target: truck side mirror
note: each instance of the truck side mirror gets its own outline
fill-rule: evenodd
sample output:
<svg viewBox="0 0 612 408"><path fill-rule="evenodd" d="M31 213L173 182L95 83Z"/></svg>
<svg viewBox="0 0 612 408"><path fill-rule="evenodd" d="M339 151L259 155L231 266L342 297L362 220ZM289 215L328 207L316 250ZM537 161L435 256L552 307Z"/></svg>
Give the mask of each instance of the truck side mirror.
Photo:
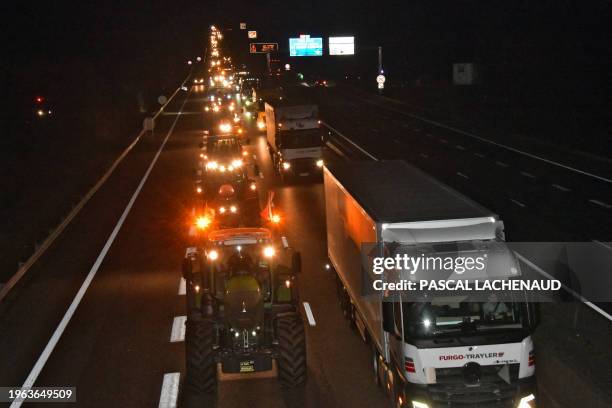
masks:
<svg viewBox="0 0 612 408"><path fill-rule="evenodd" d="M295 274L299 274L301 271L302 266L301 253L299 252L294 252L292 255L292 272Z"/></svg>
<svg viewBox="0 0 612 408"><path fill-rule="evenodd" d="M192 268L192 264L190 260L190 259L186 257L182 259L182 274L184 279L189 282L191 280Z"/></svg>
<svg viewBox="0 0 612 408"><path fill-rule="evenodd" d="M393 302L389 300L383 301L382 306L383 330L389 333L394 333L395 331L394 325L393 310Z"/></svg>

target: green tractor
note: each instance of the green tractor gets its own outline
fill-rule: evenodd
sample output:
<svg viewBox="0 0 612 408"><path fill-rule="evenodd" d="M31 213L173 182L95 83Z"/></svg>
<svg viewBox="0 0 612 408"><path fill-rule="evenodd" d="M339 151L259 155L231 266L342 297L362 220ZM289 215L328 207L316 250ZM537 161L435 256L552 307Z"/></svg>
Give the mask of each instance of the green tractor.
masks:
<svg viewBox="0 0 612 408"><path fill-rule="evenodd" d="M186 363L186 385L190 391L198 393L211 393L216 389L218 364L223 373L251 373L276 370L281 384L287 387L296 387L305 384L307 371L305 329L299 310L297 276L301 269L301 258L299 252L291 252L283 238L285 248L281 251L273 245L271 232L264 228L235 228L214 231L209 234L205 246L201 248L188 248L183 261L183 274L187 282ZM291 267L283 265L277 259L290 253Z"/></svg>

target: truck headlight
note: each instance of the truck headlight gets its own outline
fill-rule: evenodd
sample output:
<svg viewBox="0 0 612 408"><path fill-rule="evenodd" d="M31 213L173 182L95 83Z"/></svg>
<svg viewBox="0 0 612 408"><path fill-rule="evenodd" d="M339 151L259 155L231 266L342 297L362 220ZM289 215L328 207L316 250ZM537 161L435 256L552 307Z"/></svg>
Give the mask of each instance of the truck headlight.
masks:
<svg viewBox="0 0 612 408"><path fill-rule="evenodd" d="M222 206L222 207L219 208L219 212L222 214L224 214L226 212L226 208Z"/></svg>
<svg viewBox="0 0 612 408"><path fill-rule="evenodd" d="M258 121L257 124L257 126L259 130L263 130L265 127L265 125L262 121Z"/></svg>
<svg viewBox="0 0 612 408"><path fill-rule="evenodd" d="M317 160L316 163L317 167L323 167L324 163L325 162L321 159Z"/></svg>
<svg viewBox="0 0 612 408"><path fill-rule="evenodd" d="M289 170L291 166L289 162L284 162L283 161L282 166L284 170Z"/></svg>
<svg viewBox="0 0 612 408"><path fill-rule="evenodd" d="M412 403L412 408L429 408L429 405L425 403L413 400Z"/></svg>
<svg viewBox="0 0 612 408"><path fill-rule="evenodd" d="M237 207L235 206L231 206L230 208L230 212L235 213L237 212Z"/></svg>
<svg viewBox="0 0 612 408"><path fill-rule="evenodd" d="M534 394L530 394L520 399L519 403L517 407L518 408L535 408L535 398Z"/></svg>
<svg viewBox="0 0 612 408"><path fill-rule="evenodd" d="M215 161L211 161L207 163L206 166L207 169L213 170L217 169L218 165L219 164Z"/></svg>

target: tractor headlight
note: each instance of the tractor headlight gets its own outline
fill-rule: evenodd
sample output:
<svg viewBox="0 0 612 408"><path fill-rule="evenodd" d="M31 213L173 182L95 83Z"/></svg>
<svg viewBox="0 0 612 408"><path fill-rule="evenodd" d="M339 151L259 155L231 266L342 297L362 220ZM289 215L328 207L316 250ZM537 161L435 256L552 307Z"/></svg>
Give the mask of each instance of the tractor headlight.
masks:
<svg viewBox="0 0 612 408"><path fill-rule="evenodd" d="M267 246L266 248L265 246L263 253L266 258L270 258L274 256L275 254L275 249L271 246Z"/></svg>
<svg viewBox="0 0 612 408"><path fill-rule="evenodd" d="M222 214L224 214L226 212L226 208L222 206L219 208L219 212Z"/></svg>
<svg viewBox="0 0 612 408"><path fill-rule="evenodd" d="M316 163L317 167L323 167L324 163L325 162L321 159L317 160Z"/></svg>
<svg viewBox="0 0 612 408"><path fill-rule="evenodd" d="M230 207L230 212L232 213L236 213L238 209L237 208L237 207L233 205L231 206Z"/></svg>
<svg viewBox="0 0 612 408"><path fill-rule="evenodd" d="M284 170L289 170L291 166L292 165L288 162L284 162L283 161L282 166Z"/></svg>
<svg viewBox="0 0 612 408"><path fill-rule="evenodd" d="M258 121L257 124L257 126L259 130L263 130L265 127L265 126L264 122L260 121Z"/></svg>
<svg viewBox="0 0 612 408"><path fill-rule="evenodd" d="M211 161L206 164L206 168L210 170L214 170L218 168L218 163L215 161Z"/></svg>

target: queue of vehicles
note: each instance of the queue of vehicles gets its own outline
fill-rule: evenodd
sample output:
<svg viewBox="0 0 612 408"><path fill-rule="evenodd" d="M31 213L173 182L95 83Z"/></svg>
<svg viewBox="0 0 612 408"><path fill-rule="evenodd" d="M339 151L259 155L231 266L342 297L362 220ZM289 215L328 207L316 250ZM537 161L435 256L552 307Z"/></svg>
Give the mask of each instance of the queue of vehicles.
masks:
<svg viewBox="0 0 612 408"><path fill-rule="evenodd" d="M193 245L186 249L182 264L183 276L186 282L187 315L185 340L186 352L186 391L198 394L215 392L218 375L229 374L276 373L283 386L292 387L302 385L306 380L306 345L304 324L299 312L297 284L301 266L301 255L289 247L286 239L280 239L278 228L279 215L273 213L271 199L264 211L260 211L257 183L249 174L252 168L256 176L259 172L255 163L250 163L245 145L248 141L246 130L241 127L243 105L247 105L241 96L239 83L235 83L232 67L228 57L223 57L219 45L223 35L213 27L211 33L209 79L208 83L209 95L204 111L215 126L206 131L200 144L198 173L201 177L196 183L196 212L192 228L195 232Z"/></svg>
<svg viewBox="0 0 612 408"><path fill-rule="evenodd" d="M486 301L471 301L462 295L444 296L425 292L415 299L402 292L372 291L368 286L374 278L363 257L424 254L451 257L484 255L490 262L485 275L508 280L521 273L519 263L504 242L504 225L497 215L402 161L377 162L323 163L323 141L317 105L275 94L263 100L242 96L227 59L219 55L220 34L213 29L211 36L211 64L206 111L215 124L200 144L201 174L196 193L203 209L195 223L201 232L196 245L186 249L182 270L187 283L187 327L186 332L187 388L196 392L213 392L219 373L277 372L281 384L292 387L303 385L307 378L305 329L300 314L297 282L301 269L301 257L283 240L279 246L277 229L267 227L278 219L270 203L260 212L257 183L249 174L248 154L245 148L247 131L240 126L245 110L255 122L256 131L264 132L274 168L282 179L318 175L323 177L326 206L328 259L326 269L335 275L340 308L362 339L370 346L373 380L389 394L392 406L415 408L453 407L460 406L528 408L536 407L535 352L532 335L539 322L538 309L526 293L494 296ZM247 103L265 102L257 117L247 109Z"/></svg>

